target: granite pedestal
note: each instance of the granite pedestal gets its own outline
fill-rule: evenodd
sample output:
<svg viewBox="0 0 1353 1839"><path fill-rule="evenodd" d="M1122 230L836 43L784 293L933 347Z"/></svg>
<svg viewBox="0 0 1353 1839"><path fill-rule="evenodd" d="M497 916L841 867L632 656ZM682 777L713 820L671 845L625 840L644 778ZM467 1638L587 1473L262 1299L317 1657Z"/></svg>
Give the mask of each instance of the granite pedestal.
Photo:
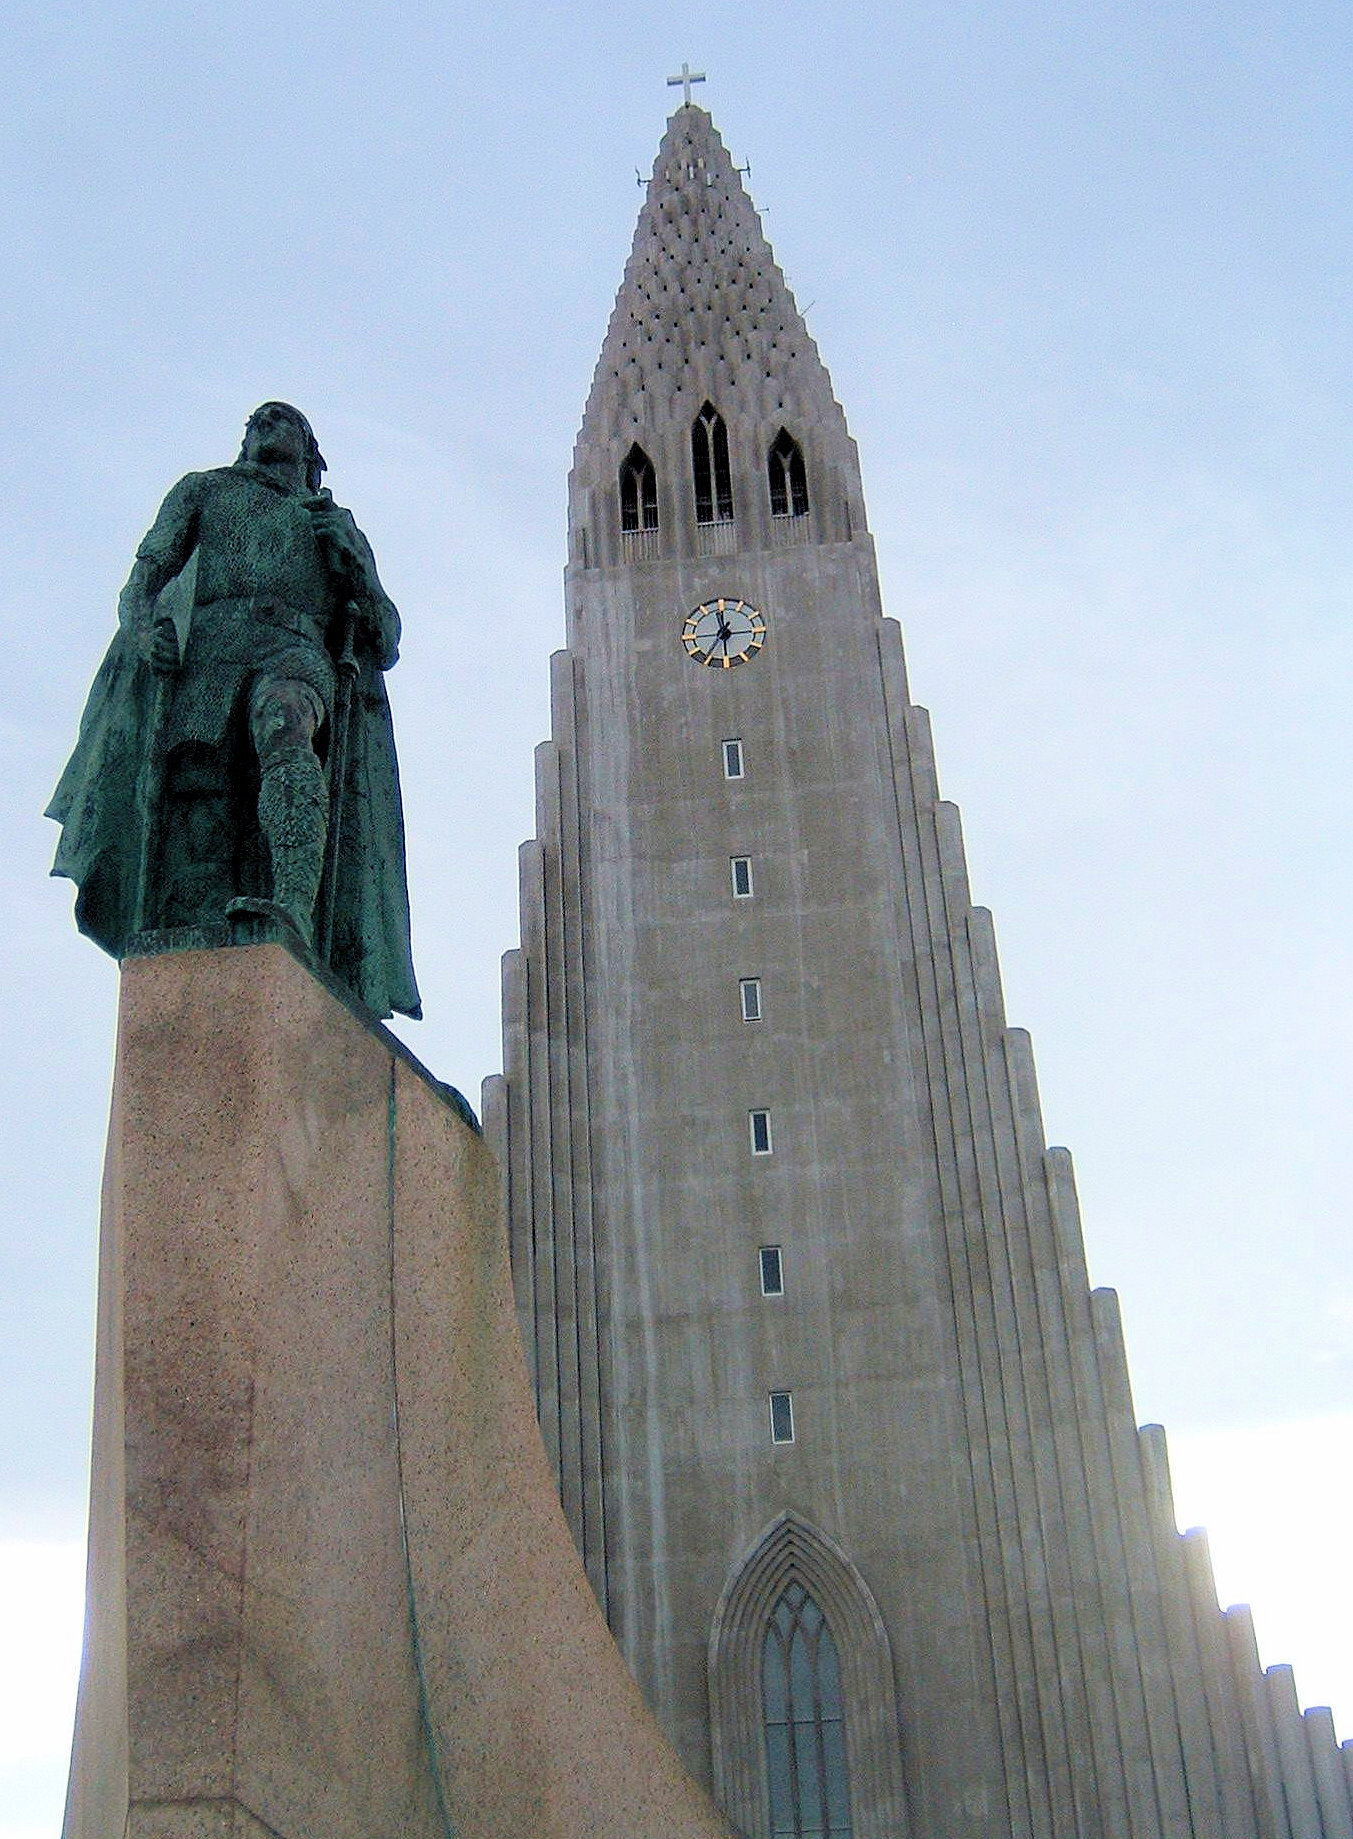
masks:
<svg viewBox="0 0 1353 1839"><path fill-rule="evenodd" d="M656 1730L586 1584L544 1457L513 1314L496 1168L481 1139L391 1035L344 1004L279 944L138 958L125 964L103 1208L87 1632L64 1839L194 1839L267 1834L282 1839L572 1839L578 1835L726 1835L728 1828Z"/></svg>

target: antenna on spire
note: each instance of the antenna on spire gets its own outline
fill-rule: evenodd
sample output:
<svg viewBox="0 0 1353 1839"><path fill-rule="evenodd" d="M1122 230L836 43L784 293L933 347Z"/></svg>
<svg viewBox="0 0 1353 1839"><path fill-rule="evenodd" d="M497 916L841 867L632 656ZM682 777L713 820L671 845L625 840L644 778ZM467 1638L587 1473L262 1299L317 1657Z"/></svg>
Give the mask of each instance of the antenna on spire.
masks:
<svg viewBox="0 0 1353 1839"><path fill-rule="evenodd" d="M691 72L687 62L683 61L681 73L667 79L668 87L680 84L683 88L683 106L691 106L691 88L693 84L706 82L705 72Z"/></svg>

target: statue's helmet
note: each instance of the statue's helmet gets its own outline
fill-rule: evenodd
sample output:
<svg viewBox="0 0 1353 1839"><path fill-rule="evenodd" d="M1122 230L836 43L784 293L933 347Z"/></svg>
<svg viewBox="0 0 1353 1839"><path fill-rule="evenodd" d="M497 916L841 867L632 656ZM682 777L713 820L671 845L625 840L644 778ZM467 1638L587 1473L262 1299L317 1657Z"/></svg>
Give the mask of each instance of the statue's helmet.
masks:
<svg viewBox="0 0 1353 1839"><path fill-rule="evenodd" d="M283 413L292 420L302 433L305 445L307 485L311 492L318 492L322 475L327 466L310 423L304 414L292 405L278 400L271 400L256 407L246 423L243 440L238 458L244 460L250 430L257 419L267 411Z"/></svg>

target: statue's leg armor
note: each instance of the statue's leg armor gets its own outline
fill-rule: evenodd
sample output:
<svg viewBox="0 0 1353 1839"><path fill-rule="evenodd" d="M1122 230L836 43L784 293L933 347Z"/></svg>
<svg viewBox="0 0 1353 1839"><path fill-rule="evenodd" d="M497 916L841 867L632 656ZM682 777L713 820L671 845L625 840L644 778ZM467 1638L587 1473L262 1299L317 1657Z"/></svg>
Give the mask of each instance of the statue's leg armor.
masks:
<svg viewBox="0 0 1353 1839"><path fill-rule="evenodd" d="M259 823L272 866L272 900L284 910L308 945L313 943L314 909L323 870L328 817L328 794L325 774L312 742L324 712L319 697L311 685L293 680L263 680L258 683L251 700L250 729L260 766Z"/></svg>

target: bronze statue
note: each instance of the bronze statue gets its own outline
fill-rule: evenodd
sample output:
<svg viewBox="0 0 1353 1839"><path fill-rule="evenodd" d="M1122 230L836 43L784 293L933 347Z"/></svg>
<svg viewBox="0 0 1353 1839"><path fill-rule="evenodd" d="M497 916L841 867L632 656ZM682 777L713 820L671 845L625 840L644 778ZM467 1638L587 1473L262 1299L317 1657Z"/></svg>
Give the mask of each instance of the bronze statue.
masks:
<svg viewBox="0 0 1353 1839"><path fill-rule="evenodd" d="M171 490L140 548L118 606L119 628L93 685L76 747L47 812L64 826L52 872L77 882L76 923L119 958L145 931L220 928L229 916L256 915L286 927L378 1015L421 1013L411 958L401 799L384 675L397 659L401 622L379 580L372 551L352 517L319 485L325 463L307 419L287 404L269 401L251 415L235 465L187 475Z"/></svg>

